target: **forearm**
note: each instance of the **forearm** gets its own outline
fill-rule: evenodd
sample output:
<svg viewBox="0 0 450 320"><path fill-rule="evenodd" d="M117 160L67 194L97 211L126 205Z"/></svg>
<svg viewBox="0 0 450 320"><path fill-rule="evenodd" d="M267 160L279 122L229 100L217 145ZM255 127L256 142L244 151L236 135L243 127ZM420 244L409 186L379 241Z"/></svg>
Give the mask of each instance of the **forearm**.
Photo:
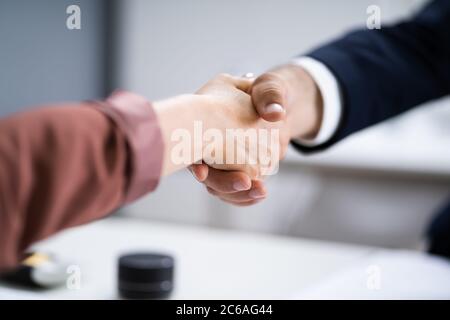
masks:
<svg viewBox="0 0 450 320"><path fill-rule="evenodd" d="M380 30L366 30L362 29L348 34L344 37L322 46L310 52L309 56L323 63L332 71L339 83L342 94L343 117L341 126L331 142L336 142L353 133L400 114L420 104L443 96L450 93L450 45L450 3L446 0L433 2L413 19L393 26L384 27Z"/></svg>
<svg viewBox="0 0 450 320"><path fill-rule="evenodd" d="M125 137L114 127L106 117L92 108L72 107L40 109L0 121L0 270L13 266L19 259L24 250L32 243L64 228L100 218L113 210L124 201L127 178L125 172L127 158Z"/></svg>
<svg viewBox="0 0 450 320"><path fill-rule="evenodd" d="M17 263L24 250L32 243L65 228L89 222L105 216L117 208L155 189L162 173L166 175L203 159L204 131L214 129L223 137L228 128L248 129L253 126L264 126L251 105L251 97L246 93L250 84L249 80L223 75L210 81L194 95L184 95L151 104L144 98L127 92L117 92L103 102L77 104L67 107L46 108L20 114L0 121L0 271ZM188 140L183 162L173 160L179 140L173 138L178 130ZM223 152L224 145L218 142L212 151ZM196 133L196 123L202 126L201 131Z"/></svg>
<svg viewBox="0 0 450 320"><path fill-rule="evenodd" d="M151 117L151 106L147 103L139 105L125 92L118 101L117 95L102 103L86 103L42 108L19 114L0 120L0 270L13 266L30 244L65 228L89 222L108 215L120 206L155 188L159 178L162 146L158 141L158 131L156 117ZM143 157L154 167L146 171L145 164L139 163ZM148 146L139 142L139 134L152 144ZM139 125L138 119L143 120L145 126ZM130 112L121 113L120 107ZM144 116L139 116L138 110L142 110ZM133 128L137 128L138 134L133 133Z"/></svg>

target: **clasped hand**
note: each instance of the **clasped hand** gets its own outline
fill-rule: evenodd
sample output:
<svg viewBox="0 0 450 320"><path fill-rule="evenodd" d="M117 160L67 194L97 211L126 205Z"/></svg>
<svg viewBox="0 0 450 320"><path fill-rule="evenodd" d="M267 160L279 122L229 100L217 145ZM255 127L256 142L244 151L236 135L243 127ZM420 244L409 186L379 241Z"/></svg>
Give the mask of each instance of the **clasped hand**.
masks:
<svg viewBox="0 0 450 320"><path fill-rule="evenodd" d="M206 185L208 192L227 202L241 206L246 206L259 202L267 196L263 180L264 176L275 173L279 162L285 155L289 141L294 138L311 138L317 133L321 117L321 99L320 94L313 80L302 68L292 65L285 65L270 71L255 79L240 78L224 74L212 79L194 94L176 98L183 100L171 105L177 105L181 103L186 107L186 111L170 107L170 100L158 115L162 119L161 123L171 123L162 128L163 135L169 135L164 140L170 142L166 145L165 156L171 160L166 171L187 166L197 179Z"/></svg>

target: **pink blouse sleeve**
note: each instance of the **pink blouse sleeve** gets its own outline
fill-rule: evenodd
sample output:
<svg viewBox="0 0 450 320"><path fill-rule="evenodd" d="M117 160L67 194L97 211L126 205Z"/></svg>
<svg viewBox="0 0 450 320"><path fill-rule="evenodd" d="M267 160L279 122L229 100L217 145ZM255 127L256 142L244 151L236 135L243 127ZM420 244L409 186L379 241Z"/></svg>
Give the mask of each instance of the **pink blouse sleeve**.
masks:
<svg viewBox="0 0 450 320"><path fill-rule="evenodd" d="M150 103L140 96L126 92L117 92L103 102L96 102L44 107L11 116L0 120L0 271L10 268L17 264L30 244L66 228L86 223L106 216L119 207L155 189L158 183L162 166L163 144L156 116Z"/></svg>
<svg viewBox="0 0 450 320"><path fill-rule="evenodd" d="M121 130L125 134L128 144L132 169L129 176L129 184L125 199L125 203L131 202L155 189L158 183L162 168L163 143L161 133L155 112L149 102L141 96L131 93L123 91L117 91L107 99L105 103L100 103L95 107L111 118L111 119Z"/></svg>

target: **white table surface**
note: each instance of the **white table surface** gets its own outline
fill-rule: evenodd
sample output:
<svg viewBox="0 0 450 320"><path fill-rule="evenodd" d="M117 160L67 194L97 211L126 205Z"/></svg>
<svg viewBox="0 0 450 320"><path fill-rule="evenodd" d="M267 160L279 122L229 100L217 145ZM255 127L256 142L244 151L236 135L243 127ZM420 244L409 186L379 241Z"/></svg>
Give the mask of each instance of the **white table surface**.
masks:
<svg viewBox="0 0 450 320"><path fill-rule="evenodd" d="M63 299L117 299L116 265L118 256L122 253L144 250L145 251L166 252L172 254L176 260L175 290L171 298L180 299L267 299L290 298L305 288L375 252L373 248L316 241L230 231L208 229L192 226L183 226L126 218L111 218L91 224L63 232L37 245L39 249L56 253L60 257L69 260L81 268L81 290L70 290L64 287L37 293L14 288L0 287L0 298Z"/></svg>

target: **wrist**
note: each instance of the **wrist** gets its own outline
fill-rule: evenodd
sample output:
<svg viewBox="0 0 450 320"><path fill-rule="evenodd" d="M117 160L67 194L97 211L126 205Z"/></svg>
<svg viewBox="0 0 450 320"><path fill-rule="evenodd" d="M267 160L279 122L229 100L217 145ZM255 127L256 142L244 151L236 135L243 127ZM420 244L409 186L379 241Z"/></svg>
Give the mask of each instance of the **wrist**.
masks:
<svg viewBox="0 0 450 320"><path fill-rule="evenodd" d="M188 166L202 159L202 141L196 141L202 138L196 130L196 123L203 124L207 122L209 104L202 96L191 94L186 94L153 103L154 109L157 116L162 135L164 146L163 175L167 175L173 172ZM178 154L178 150L182 152L182 155ZM183 144L184 148L180 149Z"/></svg>
<svg viewBox="0 0 450 320"><path fill-rule="evenodd" d="M290 77L288 93L289 93L288 102L290 106L287 116L287 122L289 129L291 139L299 138L306 139L313 139L318 133L321 126L323 110L323 103L320 91L314 80L308 72L300 66L294 65L289 65L288 68L291 74Z"/></svg>

